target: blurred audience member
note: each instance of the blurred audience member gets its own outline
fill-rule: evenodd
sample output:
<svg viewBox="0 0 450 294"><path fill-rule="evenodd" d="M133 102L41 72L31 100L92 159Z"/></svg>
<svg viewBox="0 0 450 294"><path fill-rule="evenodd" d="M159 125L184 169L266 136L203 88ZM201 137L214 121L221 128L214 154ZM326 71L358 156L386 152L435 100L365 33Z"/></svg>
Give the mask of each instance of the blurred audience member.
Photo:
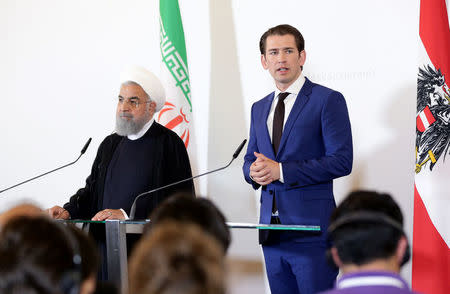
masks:
<svg viewBox="0 0 450 294"><path fill-rule="evenodd" d="M0 215L0 226L2 226L7 223L6 222L19 216L41 216L46 215L46 212L37 206L32 204L24 203L16 206L1 214Z"/></svg>
<svg viewBox="0 0 450 294"><path fill-rule="evenodd" d="M333 246L331 250L332 259L344 274L336 283L336 289L324 293L330 294L377 293L389 294L398 293L412 293L407 284L399 275L400 268L409 260L410 256L408 240L403 229L403 217L400 208L390 195L367 191L358 191L350 194L335 210L331 217L328 230Z"/></svg>
<svg viewBox="0 0 450 294"><path fill-rule="evenodd" d="M224 259L222 247L212 236L203 232L197 225L174 222L164 222L152 228L151 232L142 238L136 247L130 259L129 268L129 294L221 294L225 293L225 281Z"/></svg>
<svg viewBox="0 0 450 294"><path fill-rule="evenodd" d="M224 216L218 208L209 200L205 198L192 198L192 196L183 193L179 193L170 197L161 204L150 216L151 223L145 228L145 232L146 232L155 226L166 221L174 221L182 223L190 223L198 225L203 231L210 234L219 241L223 249L224 254L226 253L231 241L231 235Z"/></svg>
<svg viewBox="0 0 450 294"><path fill-rule="evenodd" d="M23 216L9 219L3 227L0 233L0 293L55 294L89 294L93 291L86 289L82 280L82 261L77 240L73 234L63 225L55 222L44 216Z"/></svg>

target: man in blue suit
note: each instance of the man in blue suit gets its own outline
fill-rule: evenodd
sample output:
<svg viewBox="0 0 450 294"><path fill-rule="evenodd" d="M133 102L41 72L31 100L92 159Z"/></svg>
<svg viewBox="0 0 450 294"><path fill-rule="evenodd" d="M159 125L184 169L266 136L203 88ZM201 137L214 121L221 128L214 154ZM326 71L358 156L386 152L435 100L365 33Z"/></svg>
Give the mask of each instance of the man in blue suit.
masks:
<svg viewBox="0 0 450 294"><path fill-rule="evenodd" d="M320 225L322 231L317 234L287 231L260 231L260 241L262 245L270 287L273 294L280 293L315 293L332 287L338 271L327 263L325 253L329 246L326 235L330 214L336 206L333 193L333 179L347 175L351 172L353 156L351 129L345 99L340 93L311 82L303 76L302 71L306 56L303 37L297 29L289 25L280 25L269 29L260 39L261 62L264 68L269 71L275 83L274 91L252 105L250 137L243 170L246 181L252 185L254 189L262 188L261 195L260 223L271 223L287 225L295 224L312 225Z"/></svg>

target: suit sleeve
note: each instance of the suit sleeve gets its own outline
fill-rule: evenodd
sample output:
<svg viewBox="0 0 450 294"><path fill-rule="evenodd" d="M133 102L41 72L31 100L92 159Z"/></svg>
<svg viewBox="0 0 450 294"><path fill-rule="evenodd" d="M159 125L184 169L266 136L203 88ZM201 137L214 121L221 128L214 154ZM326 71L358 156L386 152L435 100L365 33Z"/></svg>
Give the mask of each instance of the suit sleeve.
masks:
<svg viewBox="0 0 450 294"><path fill-rule="evenodd" d="M256 157L254 156L254 152L259 152L259 150L257 146L257 141L255 128L254 123L254 109L255 105L253 105L252 108L251 112L251 116L250 131L248 144L246 153L244 157L244 160L243 171L245 179L248 183L252 185L255 190L259 188L261 186L260 185L253 181L250 177L250 167L252 163L256 160Z"/></svg>
<svg viewBox="0 0 450 294"><path fill-rule="evenodd" d="M336 178L350 174L352 168L353 154L351 128L346 103L343 95L338 92L333 91L326 99L321 113L322 137L325 149L325 153L323 157L287 162L282 162L285 185L290 189L330 181Z"/></svg>

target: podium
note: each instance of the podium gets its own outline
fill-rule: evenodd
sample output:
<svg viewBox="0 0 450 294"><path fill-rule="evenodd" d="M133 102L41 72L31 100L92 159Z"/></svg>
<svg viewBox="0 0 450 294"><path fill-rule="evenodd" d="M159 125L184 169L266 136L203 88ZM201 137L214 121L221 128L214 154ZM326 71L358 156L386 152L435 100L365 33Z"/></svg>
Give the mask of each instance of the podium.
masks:
<svg viewBox="0 0 450 294"><path fill-rule="evenodd" d="M142 234L144 226L151 221L149 220L112 220L102 221L80 220L57 220L63 223L85 226L91 224L105 224L106 241L108 280L116 285L119 290L123 293L127 293L128 287L128 272L126 240L126 234ZM321 231L320 226L308 225L293 225L263 224L241 223L227 222L228 227L231 229L249 229L272 230L283 230L294 231L313 232L317 233Z"/></svg>

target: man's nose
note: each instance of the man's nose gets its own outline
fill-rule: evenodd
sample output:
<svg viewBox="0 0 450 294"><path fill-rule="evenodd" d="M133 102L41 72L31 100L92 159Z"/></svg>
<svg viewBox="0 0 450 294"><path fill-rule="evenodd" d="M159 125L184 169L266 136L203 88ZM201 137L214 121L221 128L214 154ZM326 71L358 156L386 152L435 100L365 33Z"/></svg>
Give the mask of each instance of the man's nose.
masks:
<svg viewBox="0 0 450 294"><path fill-rule="evenodd" d="M121 112L129 112L130 110L130 104L126 102L128 101L123 101L123 102L118 104L118 110Z"/></svg>
<svg viewBox="0 0 450 294"><path fill-rule="evenodd" d="M287 59L287 54L283 52L280 52L278 55L278 62L283 63L285 63Z"/></svg>

